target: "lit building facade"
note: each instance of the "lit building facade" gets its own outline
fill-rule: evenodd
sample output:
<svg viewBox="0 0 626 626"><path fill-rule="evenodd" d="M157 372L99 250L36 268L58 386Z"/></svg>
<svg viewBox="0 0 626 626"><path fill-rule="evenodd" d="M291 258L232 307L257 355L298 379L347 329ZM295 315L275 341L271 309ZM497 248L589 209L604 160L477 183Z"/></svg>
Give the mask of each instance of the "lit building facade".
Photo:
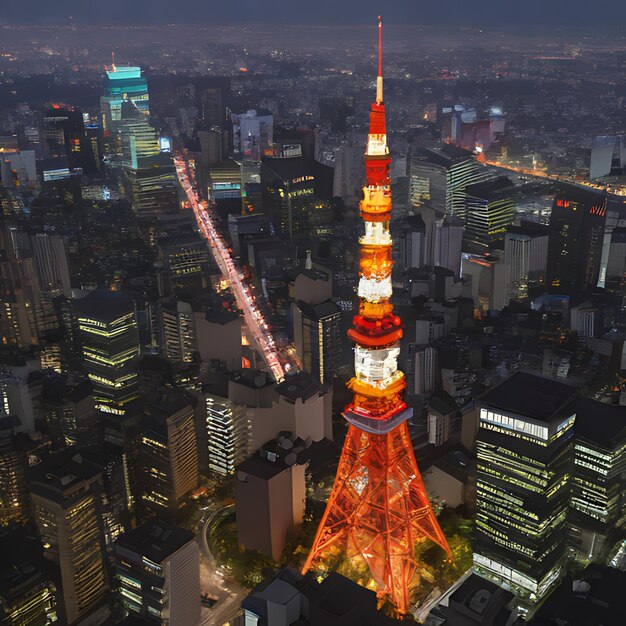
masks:
<svg viewBox="0 0 626 626"><path fill-rule="evenodd" d="M66 623L71 624L88 615L105 601L105 595L108 589L104 555L100 485L101 475L100 469L77 454L70 458L64 453L57 453L38 466L36 474L30 484L30 490L34 516L44 549L44 556L57 564L60 569Z"/></svg>
<svg viewBox="0 0 626 626"><path fill-rule="evenodd" d="M147 81L142 75L141 67L118 67L113 65L111 69L106 71L104 81L104 91L100 101L102 117L102 126L105 136L109 135L118 131L122 120L122 103L126 100L131 100L145 118L149 118L149 99Z"/></svg>
<svg viewBox="0 0 626 626"><path fill-rule="evenodd" d="M5 527L12 524L25 524L29 519L29 506L26 473L28 466L26 451L16 439L12 425L13 420L10 416L0 417L0 527Z"/></svg>
<svg viewBox="0 0 626 626"><path fill-rule="evenodd" d="M138 389L137 358L139 354L139 341L135 305L133 300L116 292L97 290L74 303L82 341L82 353L84 365L93 386L95 407L101 411L123 413L125 405L138 397Z"/></svg>
<svg viewBox="0 0 626 626"><path fill-rule="evenodd" d="M261 180L264 211L269 214L278 232L288 237L300 237L321 238L330 237L334 231L335 214L332 202L333 182L333 169L310 158L301 156L287 157L263 158L261 169Z"/></svg>
<svg viewBox="0 0 626 626"><path fill-rule="evenodd" d="M419 582L419 567L415 559L415 547L418 542L431 540L450 554L449 547L431 507L415 458L407 424L412 412L404 401L405 377L398 367L402 330L400 318L394 314L392 302L392 238L389 230L392 210L390 171L391 160L387 144L385 109L383 101L382 52L382 23L379 22L379 56L376 101L372 104L366 154L366 181L360 208L365 228L361 240L359 295L360 307L349 336L355 343L355 376L347 385L354 395L343 414L349 426L337 472L337 477L304 570L324 570L339 556L349 559L380 597L391 602L400 614L409 611L412 593Z"/></svg>
<svg viewBox="0 0 626 626"><path fill-rule="evenodd" d="M295 309L294 330L294 337L298 354L301 359L304 369L314 375L323 383L331 382L336 375L341 364L342 347L341 332L341 310L337 304L329 300L323 303L311 305L302 301L297 301L297 312Z"/></svg>
<svg viewBox="0 0 626 626"><path fill-rule="evenodd" d="M164 397L159 403L146 405L146 416L140 443L139 456L142 474L142 501L145 506L157 512L175 511L186 497L198 486L199 476L198 453L194 417L194 408L185 394L172 397Z"/></svg>
<svg viewBox="0 0 626 626"><path fill-rule="evenodd" d="M571 542L581 561L597 560L607 555L619 533L619 521L626 513L626 416L623 407L603 403L589 398L580 397L573 403L576 413L574 466L570 512Z"/></svg>
<svg viewBox="0 0 626 626"><path fill-rule="evenodd" d="M523 603L531 606L544 597L565 571L567 529L566 520L570 496L575 415L569 405L576 393L573 387L531 374L516 373L481 396L477 401L479 426L476 443L477 453L477 511L474 550L474 565L478 573L513 591Z"/></svg>
<svg viewBox="0 0 626 626"><path fill-rule="evenodd" d="M142 623L155 624L184 624L195 625L200 623L201 602L200 595L199 547L192 533L181 528L172 526L160 520L147 523L120 536L113 545L114 569L119 586L118 591L122 603L128 614L142 618Z"/></svg>
<svg viewBox="0 0 626 626"><path fill-rule="evenodd" d="M4 626L43 626L54 623L58 623L56 607L56 589L53 583L49 580L31 563L20 561L22 562L7 565L0 574L0 623Z"/></svg>
<svg viewBox="0 0 626 626"><path fill-rule="evenodd" d="M241 463L248 455L250 451L252 433L247 407L236 404L225 398L206 393L204 397L206 405L206 421L208 440L208 464L211 471L224 476L233 473L237 464Z"/></svg>
<svg viewBox="0 0 626 626"><path fill-rule="evenodd" d="M503 177L492 180L466 186L466 224L465 237L466 245L477 249L486 248L495 239L502 239L508 226L512 223L515 216L515 205L513 196L514 186L508 178Z"/></svg>

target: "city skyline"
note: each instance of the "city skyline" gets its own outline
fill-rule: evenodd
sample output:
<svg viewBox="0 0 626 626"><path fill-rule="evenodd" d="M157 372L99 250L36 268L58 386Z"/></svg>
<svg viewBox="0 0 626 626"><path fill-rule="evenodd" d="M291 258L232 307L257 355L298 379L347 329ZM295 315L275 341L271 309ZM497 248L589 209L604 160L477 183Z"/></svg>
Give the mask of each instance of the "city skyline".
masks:
<svg viewBox="0 0 626 626"><path fill-rule="evenodd" d="M182 2L5 2L0 5L0 548L0 624L11 626L397 626L420 622L428 626L547 626L551 624L624 626L626 575L626 108L626 43L619 28L625 11L610 1L574 9L564 2L493 3L395 3L381 18L374 2L300 5L284 2L221 4Z"/></svg>
<svg viewBox="0 0 626 626"><path fill-rule="evenodd" d="M616 21L626 19L626 7L618 0L600 0L586 6L574 6L566 0L552 0L548 3L537 0L532 0L522 3L505 3L498 0L480 0L469 6L461 0L450 0L443 6L405 0L384 6L379 0L349 0L338 4L329 0L321 0L313 4L295 3L285 0L273 0L264 5L252 0L242 0L234 8L225 4L209 5L201 0L183 0L174 6L167 0L135 0L132 4L119 0L110 0L105 3L94 0L60 0L52 7L48 7L40 0L5 0L4 6L0 8L0 19L33 22L64 22L71 16L78 21L110 24L131 23L196 23L199 18L214 22L237 23L257 22L266 23L366 24L381 11L387 23L444 24L487 26L512 26L522 24L549 24L555 27L568 26L615 25Z"/></svg>

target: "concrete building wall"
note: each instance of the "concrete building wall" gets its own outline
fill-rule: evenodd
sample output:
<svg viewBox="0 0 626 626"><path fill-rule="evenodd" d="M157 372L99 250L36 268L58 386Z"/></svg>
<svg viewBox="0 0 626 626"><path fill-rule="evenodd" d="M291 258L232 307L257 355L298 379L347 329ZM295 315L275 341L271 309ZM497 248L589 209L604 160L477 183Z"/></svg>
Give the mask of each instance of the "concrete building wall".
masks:
<svg viewBox="0 0 626 626"><path fill-rule="evenodd" d="M177 624L195 626L200 623L201 613L200 593L199 548L197 542L193 540L169 557L165 564L164 571L166 579L166 592L169 598L168 615L161 618L170 620L166 622L173 626Z"/></svg>

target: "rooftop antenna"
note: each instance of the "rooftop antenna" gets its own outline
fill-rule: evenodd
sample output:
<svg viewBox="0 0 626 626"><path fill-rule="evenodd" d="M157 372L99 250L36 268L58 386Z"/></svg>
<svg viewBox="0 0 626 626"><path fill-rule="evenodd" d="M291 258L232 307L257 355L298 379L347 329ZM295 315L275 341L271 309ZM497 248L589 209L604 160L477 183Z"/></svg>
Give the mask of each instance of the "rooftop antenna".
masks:
<svg viewBox="0 0 626 626"><path fill-rule="evenodd" d="M378 17L378 71L376 87L376 104L383 104L383 81L382 58L382 17L380 14Z"/></svg>
<svg viewBox="0 0 626 626"><path fill-rule="evenodd" d="M112 57L112 62L111 69L112 67L112 72L116 72L115 53L115 52L113 49L111 53Z"/></svg>

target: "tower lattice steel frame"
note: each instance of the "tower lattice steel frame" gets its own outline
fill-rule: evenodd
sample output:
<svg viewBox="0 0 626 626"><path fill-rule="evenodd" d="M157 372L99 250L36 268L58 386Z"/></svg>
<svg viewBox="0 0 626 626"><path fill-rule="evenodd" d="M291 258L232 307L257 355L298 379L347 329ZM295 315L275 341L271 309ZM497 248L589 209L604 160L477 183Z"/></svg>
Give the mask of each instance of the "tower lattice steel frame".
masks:
<svg viewBox="0 0 626 626"><path fill-rule="evenodd" d="M360 207L366 233L359 241L361 247L359 288L360 310L348 335L355 343L355 375L347 385L355 396L342 415L350 423L332 492L303 571L327 569L327 565L338 554L350 559L360 559L366 563L376 584L379 597L390 601L400 614L408 611L413 590L419 582L419 567L415 557L416 544L423 540L431 540L440 546L451 556L449 547L430 504L416 461L407 425L413 411L404 402L405 378L397 364L402 334L401 319L393 313L392 297L392 241L389 228L392 206L390 182L390 157L387 143L382 70L382 21L378 20L378 68L376 100L372 105L366 155L366 182Z"/></svg>

